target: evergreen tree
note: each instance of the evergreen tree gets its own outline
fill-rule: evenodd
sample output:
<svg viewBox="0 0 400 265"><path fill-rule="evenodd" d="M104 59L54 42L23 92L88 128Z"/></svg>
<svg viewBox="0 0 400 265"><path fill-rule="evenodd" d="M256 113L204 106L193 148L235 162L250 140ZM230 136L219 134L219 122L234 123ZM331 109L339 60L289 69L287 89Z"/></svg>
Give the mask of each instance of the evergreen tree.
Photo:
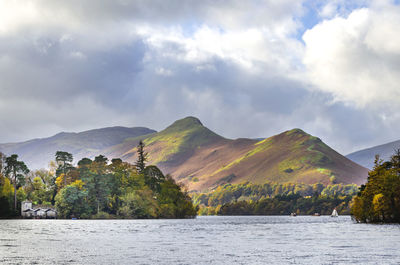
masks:
<svg viewBox="0 0 400 265"><path fill-rule="evenodd" d="M135 164L137 170L139 174L144 173L145 167L145 163L147 160L148 152L147 154L144 150L144 145L143 141L140 141L137 147L138 158L136 163Z"/></svg>
<svg viewBox="0 0 400 265"><path fill-rule="evenodd" d="M5 170L6 174L11 180L13 184L14 188L14 210L17 210L17 183L23 181L24 177L25 174L29 173L29 170L23 161L18 161L18 155L14 154L5 159L6 165Z"/></svg>

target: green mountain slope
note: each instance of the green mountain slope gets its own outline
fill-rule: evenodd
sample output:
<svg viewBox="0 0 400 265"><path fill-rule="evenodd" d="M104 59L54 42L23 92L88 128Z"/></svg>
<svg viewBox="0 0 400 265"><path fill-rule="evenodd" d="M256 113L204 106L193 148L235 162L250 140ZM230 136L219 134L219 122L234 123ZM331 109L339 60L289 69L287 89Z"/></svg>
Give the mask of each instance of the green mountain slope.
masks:
<svg viewBox="0 0 400 265"><path fill-rule="evenodd" d="M319 182L329 184L333 175L336 182L361 184L366 180L367 170L341 155L322 142L319 138L310 135L299 129L295 129L260 141L248 139L242 139L232 140L221 137L202 125L198 118L188 117L174 123L163 131L142 138L146 145L146 149L149 154L149 163L156 164L177 179L183 182L192 190L203 190L226 182L235 183L246 181L261 183L268 181L281 183L292 182L314 183ZM136 145L139 139L132 139L130 144L131 150L123 150L122 157L131 162L135 161ZM114 149L113 155L117 154ZM126 142L124 146L130 145Z"/></svg>
<svg viewBox="0 0 400 265"><path fill-rule="evenodd" d="M107 154L118 155L118 151L121 150L120 155L124 160L135 161L136 157L136 147L140 139L145 143L148 154L149 162L160 165L164 164L173 165L171 164L179 165L183 164L185 160L193 154L195 150L204 146L220 141L226 140L202 125L202 123L196 117L187 117L177 121L165 129L159 132L144 136L128 139L118 146L112 147L106 151Z"/></svg>
<svg viewBox="0 0 400 265"><path fill-rule="evenodd" d="M234 182L249 181L256 183L262 183L266 181L276 182L309 183L314 183L319 182L327 184L331 182L331 176L337 183L355 183L359 184L365 181L367 173L366 169L351 161L338 153L322 142L319 138L311 136L299 129L294 129L255 143L250 151L211 174L211 178L216 180L225 176L230 176L234 177Z"/></svg>

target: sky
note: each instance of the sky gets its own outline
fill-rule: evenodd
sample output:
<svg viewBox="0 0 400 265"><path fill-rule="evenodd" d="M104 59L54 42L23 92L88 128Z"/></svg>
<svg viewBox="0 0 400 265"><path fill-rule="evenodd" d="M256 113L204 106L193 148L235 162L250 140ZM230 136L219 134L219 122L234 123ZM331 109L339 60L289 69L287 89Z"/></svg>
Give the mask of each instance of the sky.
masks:
<svg viewBox="0 0 400 265"><path fill-rule="evenodd" d="M194 0L85 0L0 0L0 142L12 142L51 136L61 131L74 132L110 126L145 126L160 131L175 120L188 116L196 116L210 129L228 138L265 138L293 128L301 128L311 134L319 137L331 147L344 154L364 148L400 139L400 33L400 1L388 0L256 0L252 1Z"/></svg>

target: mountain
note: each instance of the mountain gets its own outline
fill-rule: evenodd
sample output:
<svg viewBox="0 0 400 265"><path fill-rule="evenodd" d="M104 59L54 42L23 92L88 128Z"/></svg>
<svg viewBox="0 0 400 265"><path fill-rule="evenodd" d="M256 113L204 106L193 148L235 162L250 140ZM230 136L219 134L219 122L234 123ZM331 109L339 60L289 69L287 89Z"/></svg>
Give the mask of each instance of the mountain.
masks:
<svg viewBox="0 0 400 265"><path fill-rule="evenodd" d="M226 183L238 183L248 181L256 183L273 182L279 183L292 182L310 184L320 182L326 184L331 183L331 177L335 176L336 182L345 184L352 183L360 184L365 182L368 170L341 155L322 142L319 138L310 135L299 129L295 129L264 139L247 139L243 138L234 140L225 138L213 132L203 125L200 120L194 117L187 117L175 122L165 129L159 132L144 128L131 128L115 127L96 130L75 134L68 134L62 133L49 138L29 141L24 143L0 145L0 152L20 154L22 160L27 161L29 165L45 164L53 158L56 150L61 150L73 153L76 162L82 157L92 157L99 154L103 154L109 158L119 157L126 161L133 163L137 160L136 147L141 139L145 144L145 150L148 154L148 164L155 164L179 181L185 184L189 190L202 190L210 188Z"/></svg>
<svg viewBox="0 0 400 265"><path fill-rule="evenodd" d="M392 142L386 144L380 145L373 147L357 151L347 155L346 157L359 164L367 168L372 169L374 165L375 155L379 155L381 159L387 160L394 154L395 150L399 149L400 147L400 140Z"/></svg>
<svg viewBox="0 0 400 265"><path fill-rule="evenodd" d="M294 129L263 140L243 139L230 140L218 135L207 128L196 118L188 117L174 123L163 131L134 139L130 139L122 144L111 148L105 153L113 157L119 157L133 163L136 159L136 146L139 140L143 140L146 146L146 150L149 154L148 159L149 164L157 164L160 168L188 186L190 190L201 190L225 183L238 183L246 181L257 183L262 183L266 181L279 182L315 183L320 182L328 184L333 175L338 183L353 183L360 184L365 182L368 170L341 155L322 142L319 138L310 135L299 129Z"/></svg>
<svg viewBox="0 0 400 265"><path fill-rule="evenodd" d="M74 160L77 161L84 157L92 157L98 155L105 149L111 146L117 145L127 139L153 133L157 131L142 127L129 128L116 126L118 127L113 127L91 130L78 133L70 133L62 132L51 137L47 138L30 140L25 142L17 143L0 144L0 151L8 155L16 153L28 166L28 167L33 169L44 168L48 166L49 161L54 160L55 153L60 150L69 152L74 155Z"/></svg>

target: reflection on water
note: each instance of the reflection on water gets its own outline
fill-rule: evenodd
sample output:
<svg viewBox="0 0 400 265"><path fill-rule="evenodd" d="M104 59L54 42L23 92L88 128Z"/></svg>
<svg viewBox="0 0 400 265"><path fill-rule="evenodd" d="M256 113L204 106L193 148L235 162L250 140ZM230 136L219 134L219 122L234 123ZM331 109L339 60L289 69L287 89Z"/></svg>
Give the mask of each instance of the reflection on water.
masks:
<svg viewBox="0 0 400 265"><path fill-rule="evenodd" d="M295 217L279 216L253 216L251 217L201 217L185 220L0 220L0 264L156 264L318 264L400 264L400 225L376 225L356 224L351 221L350 217L342 216L338 218L302 216Z"/></svg>

